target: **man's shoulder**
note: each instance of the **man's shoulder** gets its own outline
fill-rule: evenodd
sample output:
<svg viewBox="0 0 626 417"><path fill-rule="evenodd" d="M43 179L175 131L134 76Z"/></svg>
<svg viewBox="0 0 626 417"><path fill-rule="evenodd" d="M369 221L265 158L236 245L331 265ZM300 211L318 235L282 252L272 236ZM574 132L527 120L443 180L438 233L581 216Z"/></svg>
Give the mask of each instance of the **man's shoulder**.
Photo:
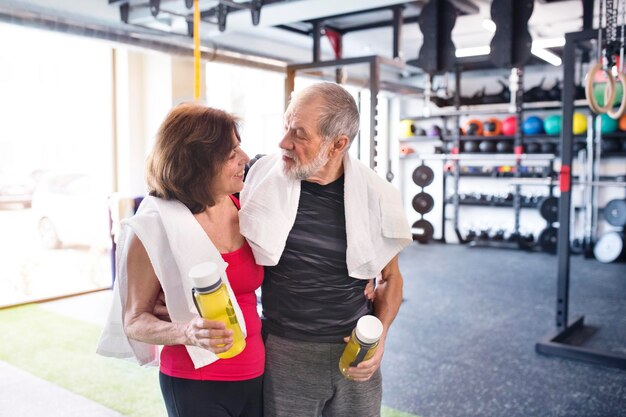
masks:
<svg viewBox="0 0 626 417"><path fill-rule="evenodd" d="M354 159L352 162L354 168L360 172L366 180L369 189L377 195L382 198L393 196L399 193L396 187L383 178L375 171L361 161Z"/></svg>

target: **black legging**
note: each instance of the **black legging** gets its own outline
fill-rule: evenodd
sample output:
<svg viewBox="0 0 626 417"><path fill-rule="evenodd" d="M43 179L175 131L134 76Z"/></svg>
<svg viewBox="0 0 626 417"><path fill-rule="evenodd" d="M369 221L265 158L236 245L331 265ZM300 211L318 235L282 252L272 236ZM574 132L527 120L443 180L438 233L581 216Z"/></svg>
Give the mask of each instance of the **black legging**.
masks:
<svg viewBox="0 0 626 417"><path fill-rule="evenodd" d="M263 417L262 390L263 376L248 380L240 381L200 381L173 377L160 373L160 385L169 417Z"/></svg>

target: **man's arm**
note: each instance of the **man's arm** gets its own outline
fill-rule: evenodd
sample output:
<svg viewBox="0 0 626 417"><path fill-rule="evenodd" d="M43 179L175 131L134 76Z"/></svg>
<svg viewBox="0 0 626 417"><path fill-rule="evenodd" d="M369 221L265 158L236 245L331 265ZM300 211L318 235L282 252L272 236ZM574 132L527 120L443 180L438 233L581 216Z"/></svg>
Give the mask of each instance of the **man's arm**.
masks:
<svg viewBox="0 0 626 417"><path fill-rule="evenodd" d="M396 255L384 268L381 273L381 277L378 281L375 290L374 305L375 315L379 318L383 325L383 333L376 351L373 357L366 361L362 362L356 367L349 368L348 374L354 381L367 381L380 366L382 360L387 333L399 310L402 300L402 294L403 280L398 263L398 256Z"/></svg>

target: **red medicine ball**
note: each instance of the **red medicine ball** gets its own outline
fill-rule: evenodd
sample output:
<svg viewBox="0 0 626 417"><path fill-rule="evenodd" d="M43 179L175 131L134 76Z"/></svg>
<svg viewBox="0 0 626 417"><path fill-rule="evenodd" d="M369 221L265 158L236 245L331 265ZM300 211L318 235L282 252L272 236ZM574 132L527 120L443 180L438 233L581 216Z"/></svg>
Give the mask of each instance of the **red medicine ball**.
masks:
<svg viewBox="0 0 626 417"><path fill-rule="evenodd" d="M502 121L502 134L505 135L510 136L515 135L517 128L517 117L515 116L512 116L508 117Z"/></svg>

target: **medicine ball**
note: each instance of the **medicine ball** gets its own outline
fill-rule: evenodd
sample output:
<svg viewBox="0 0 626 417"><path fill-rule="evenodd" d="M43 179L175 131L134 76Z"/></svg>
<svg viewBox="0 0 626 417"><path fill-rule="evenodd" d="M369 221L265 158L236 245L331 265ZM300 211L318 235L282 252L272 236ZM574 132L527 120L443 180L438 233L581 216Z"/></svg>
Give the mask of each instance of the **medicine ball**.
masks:
<svg viewBox="0 0 626 417"><path fill-rule="evenodd" d="M493 140L484 140L479 143L479 146L480 152L487 153L491 153L495 152L496 148L495 143Z"/></svg>
<svg viewBox="0 0 626 417"><path fill-rule="evenodd" d="M499 153L513 153L514 147L512 141L508 140L505 140L497 142L496 147L496 151Z"/></svg>
<svg viewBox="0 0 626 417"><path fill-rule="evenodd" d="M462 143L462 148L464 152L469 153L473 153L478 152L479 148L477 142L472 140L467 140Z"/></svg>
<svg viewBox="0 0 626 417"><path fill-rule="evenodd" d="M559 135L561 131L562 119L561 115L552 115L545 118L543 125L545 132L549 135Z"/></svg>
<svg viewBox="0 0 626 417"><path fill-rule="evenodd" d="M551 154L556 152L556 144L549 142L542 142L540 146L540 152L543 153L547 154Z"/></svg>
<svg viewBox="0 0 626 417"><path fill-rule="evenodd" d="M593 94L595 99L599 106L604 106L605 102L604 98L606 83L595 83L593 87ZM615 97L613 103L614 106L619 105L621 101L622 95L622 84L616 81L615 86Z"/></svg>
<svg viewBox="0 0 626 417"><path fill-rule="evenodd" d="M504 135L508 135L510 136L515 135L517 128L517 117L515 116L511 116L506 118L502 121L502 134Z"/></svg>
<svg viewBox="0 0 626 417"><path fill-rule="evenodd" d="M430 129L427 132L427 136L432 137L439 137L441 136L442 132L441 128L437 125L432 125Z"/></svg>
<svg viewBox="0 0 626 417"><path fill-rule="evenodd" d="M466 123L463 129L464 134L467 135L473 135L471 136L477 135L479 136L483 134L483 125L481 121L476 119L471 119L466 122Z"/></svg>
<svg viewBox="0 0 626 417"><path fill-rule="evenodd" d="M619 130L624 131L626 131L626 114L620 117L618 121L618 126Z"/></svg>
<svg viewBox="0 0 626 417"><path fill-rule="evenodd" d="M536 116L529 116L524 122L522 128L524 134L529 135L534 135L544 133L543 127L543 123L542 119Z"/></svg>
<svg viewBox="0 0 626 417"><path fill-rule="evenodd" d="M406 138L411 137L415 135L415 125L414 125L412 120L405 119L400 122L400 137L402 138Z"/></svg>
<svg viewBox="0 0 626 417"><path fill-rule="evenodd" d="M601 122L601 133L604 134L614 133L618 127L618 121L613 119L607 114L602 114L596 118L596 129L600 128L598 126Z"/></svg>
<svg viewBox="0 0 626 417"><path fill-rule="evenodd" d="M422 128L416 126L414 134L416 136L426 136L426 130Z"/></svg>
<svg viewBox="0 0 626 417"><path fill-rule="evenodd" d="M539 143L535 142L530 142L525 145L525 152L529 154L539 153L541 149Z"/></svg>
<svg viewBox="0 0 626 417"><path fill-rule="evenodd" d="M587 129L587 117L581 113L577 112L573 114L573 122L572 120L573 126L572 133L575 135L580 135L586 133ZM626 119L624 119L625 127L626 131Z"/></svg>
<svg viewBox="0 0 626 417"><path fill-rule="evenodd" d="M501 133L501 121L495 118L488 118L483 125L483 131L485 136L493 136L500 135Z"/></svg>

